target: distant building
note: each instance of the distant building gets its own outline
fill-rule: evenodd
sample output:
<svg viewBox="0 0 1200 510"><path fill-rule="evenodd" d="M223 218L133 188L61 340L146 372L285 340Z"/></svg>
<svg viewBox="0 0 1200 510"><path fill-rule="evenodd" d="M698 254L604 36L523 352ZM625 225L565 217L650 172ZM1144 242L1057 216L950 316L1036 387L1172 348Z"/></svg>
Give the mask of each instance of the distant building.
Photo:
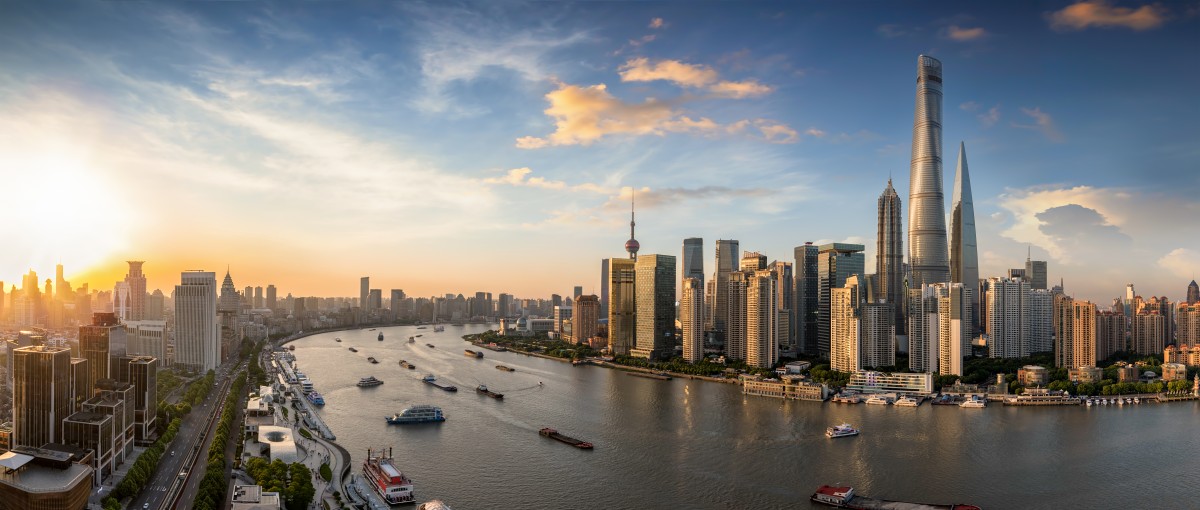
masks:
<svg viewBox="0 0 1200 510"><path fill-rule="evenodd" d="M1127 350L1125 333L1126 329L1125 317L1122 313L1110 311L1098 312L1096 319L1096 341L1098 352L1097 361L1107 359L1115 353Z"/></svg>
<svg viewBox="0 0 1200 510"><path fill-rule="evenodd" d="M989 337L988 348L990 358L1012 358L1025 357L1029 355L1029 283L1019 279L989 278L988 283L988 292L984 305L987 309L985 330Z"/></svg>
<svg viewBox="0 0 1200 510"><path fill-rule="evenodd" d="M1103 378L1103 372L1100 368L1093 366L1083 366L1075 368L1068 369L1068 377L1071 382L1082 383L1095 383L1100 382Z"/></svg>
<svg viewBox="0 0 1200 510"><path fill-rule="evenodd" d="M79 342L81 357L88 359L89 375L89 385L94 387L99 380L117 378L114 363L116 359L127 354L127 344L128 336L124 325L119 323L115 314L107 313L94 313L91 324L79 327Z"/></svg>
<svg viewBox="0 0 1200 510"><path fill-rule="evenodd" d="M1165 363L1161 366L1162 370L1162 377L1164 381L1171 381L1186 380L1188 371L1186 365L1179 363Z"/></svg>
<svg viewBox="0 0 1200 510"><path fill-rule="evenodd" d="M711 328L721 340L725 342L728 350L727 327L726 322L730 316L728 298L730 273L738 272L739 241L735 240L717 240L715 246L714 289L713 308L710 314L712 323Z"/></svg>
<svg viewBox="0 0 1200 510"><path fill-rule="evenodd" d="M600 314L600 305L599 298L594 295L580 295L575 302L575 311L572 318L573 340L576 343L585 343L598 334Z"/></svg>
<svg viewBox="0 0 1200 510"><path fill-rule="evenodd" d="M970 343L972 339L971 314L974 304L972 289L961 283L953 283L944 288L938 300L938 374L963 376L963 358L971 353Z"/></svg>
<svg viewBox="0 0 1200 510"><path fill-rule="evenodd" d="M1187 287L1186 299L1186 303L1190 305L1200 304L1200 287L1195 280L1192 280Z"/></svg>
<svg viewBox="0 0 1200 510"><path fill-rule="evenodd" d="M909 369L915 372L932 373L938 371L938 353L940 342L939 338L941 321L939 313L941 298L947 294L946 284L925 284L920 289L909 289L908 314L908 339Z"/></svg>
<svg viewBox="0 0 1200 510"><path fill-rule="evenodd" d="M962 295L970 300L965 306L965 314L960 310L961 318L959 328L966 339L974 338L978 325L978 318L981 300L977 293L976 288L979 277L979 270L975 215L964 142L960 142L960 146L952 196L950 223L950 282L962 284L964 291Z"/></svg>
<svg viewBox="0 0 1200 510"><path fill-rule="evenodd" d="M648 254L637 256L635 264L636 349L631 350L630 355L652 359L663 359L669 357L675 345L675 289L676 257L669 255Z"/></svg>
<svg viewBox="0 0 1200 510"><path fill-rule="evenodd" d="M830 396L830 389L826 385L791 377L786 377L782 380L762 380L744 379L743 384L743 394L795 400L824 401Z"/></svg>
<svg viewBox="0 0 1200 510"><path fill-rule="evenodd" d="M257 485L235 485L232 495L230 510L278 510L282 508L280 494L277 492L265 492L261 486Z"/></svg>
<svg viewBox="0 0 1200 510"><path fill-rule="evenodd" d="M864 245L855 244L833 243L822 245L818 248L817 266L818 280L818 353L822 359L830 359L830 308L831 290L844 286L847 278L852 275L864 275Z"/></svg>
<svg viewBox="0 0 1200 510"><path fill-rule="evenodd" d="M126 336L126 352L130 355L151 356L159 360L160 364L165 363L167 347L166 322L162 320L144 320L142 321L133 321L124 323Z"/></svg>
<svg viewBox="0 0 1200 510"><path fill-rule="evenodd" d="M128 291L128 304L129 310L125 320L142 320L146 319L146 299L147 293L146 282L146 278L142 271L142 266L145 261L127 261L129 267L129 271L125 277L124 282Z"/></svg>
<svg viewBox="0 0 1200 510"><path fill-rule="evenodd" d="M1162 352L1168 342L1166 334L1166 317L1160 314L1158 310L1145 310L1133 316L1133 321L1131 326L1132 334L1132 345L1137 354L1150 355Z"/></svg>
<svg viewBox="0 0 1200 510"><path fill-rule="evenodd" d="M1069 367L1096 367L1098 355L1096 318L1098 313L1096 306L1092 302L1075 300L1072 304L1072 321L1071 336L1066 339L1069 343L1065 348L1066 357L1064 363Z"/></svg>
<svg viewBox="0 0 1200 510"><path fill-rule="evenodd" d="M793 315L793 323L796 327L797 346L800 353L814 356L818 354L819 337L818 318L818 298L819 294L818 275L818 246L809 243L794 248L794 262L793 269L795 280Z"/></svg>
<svg viewBox="0 0 1200 510"><path fill-rule="evenodd" d="M1017 381L1023 386L1029 387L1034 386L1043 386L1047 384L1048 380L1047 368L1035 365L1027 365L1018 369L1017 376Z"/></svg>
<svg viewBox="0 0 1200 510"><path fill-rule="evenodd" d="M265 307L273 310L277 308L277 289L273 284L266 287L265 303Z"/></svg>
<svg viewBox="0 0 1200 510"><path fill-rule="evenodd" d="M1044 290L1048 289L1047 272L1047 261L1036 261L1027 259L1024 274L1024 278L1030 283L1031 289L1038 290Z"/></svg>
<svg viewBox="0 0 1200 510"><path fill-rule="evenodd" d="M876 273L880 283L880 293L885 302L893 305L894 317L893 323L898 331L905 331L904 315L906 295L905 288L903 237L903 219L901 209L901 201L889 178L886 188L878 199L877 210L877 230Z"/></svg>
<svg viewBox="0 0 1200 510"><path fill-rule="evenodd" d="M727 359L740 360L745 360L747 355L746 349L747 335L747 313L746 313L748 274L742 271L733 271L724 276L726 287L725 297L726 315L724 322L724 352Z"/></svg>
<svg viewBox="0 0 1200 510"><path fill-rule="evenodd" d="M1180 345L1200 345L1200 303L1185 302L1177 304L1175 310L1176 332L1176 342ZM1189 286L1189 295L1195 283L1194 280Z"/></svg>
<svg viewBox="0 0 1200 510"><path fill-rule="evenodd" d="M217 325L217 299L215 274L211 272L189 271L181 274L181 284L176 286L174 295L175 321L175 341L174 345L175 363L190 371L203 372L213 369L219 364L220 354L220 332Z"/></svg>
<svg viewBox="0 0 1200 510"><path fill-rule="evenodd" d="M635 290L636 278L635 266L633 259L614 258L609 260L610 277L609 291L608 335L610 351L613 355L629 355L635 344L637 311Z"/></svg>
<svg viewBox="0 0 1200 510"><path fill-rule="evenodd" d="M1139 373L1137 367L1134 365L1128 365L1117 368L1118 376L1118 382L1138 382L1139 378Z"/></svg>
<svg viewBox="0 0 1200 510"><path fill-rule="evenodd" d="M702 280L692 277L684 277L680 299L679 311L683 346L683 358L690 363L696 363L704 358L704 340L703 297Z"/></svg>
<svg viewBox="0 0 1200 510"><path fill-rule="evenodd" d="M933 392L933 373L888 373L873 371L857 371L852 374L846 388L861 393L888 393L892 392L929 394Z"/></svg>
<svg viewBox="0 0 1200 510"><path fill-rule="evenodd" d="M1200 345L1182 346L1171 345L1164 348L1164 363L1177 363L1189 366L1200 366Z"/></svg>

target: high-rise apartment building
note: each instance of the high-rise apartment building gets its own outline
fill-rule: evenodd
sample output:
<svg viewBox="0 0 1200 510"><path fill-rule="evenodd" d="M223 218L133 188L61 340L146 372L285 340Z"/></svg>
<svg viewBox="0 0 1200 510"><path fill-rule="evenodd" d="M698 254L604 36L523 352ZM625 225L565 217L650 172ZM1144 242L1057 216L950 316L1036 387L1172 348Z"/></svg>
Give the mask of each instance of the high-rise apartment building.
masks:
<svg viewBox="0 0 1200 510"><path fill-rule="evenodd" d="M599 312L600 306L599 298L594 295L580 295L575 301L574 312L571 320L572 324L573 338L576 343L586 343L598 335L599 320L600 316Z"/></svg>
<svg viewBox="0 0 1200 510"><path fill-rule="evenodd" d="M1123 313L1110 311L1098 312L1096 319L1096 341L1097 347L1100 352L1097 356L1097 360L1104 360L1118 352L1126 351L1125 320Z"/></svg>
<svg viewBox="0 0 1200 510"><path fill-rule="evenodd" d="M146 305L147 285L146 278L142 271L142 266L145 261L127 261L129 267L129 271L125 277L124 283L127 283L129 311L125 319L136 321L146 319Z"/></svg>
<svg viewBox="0 0 1200 510"><path fill-rule="evenodd" d="M939 371L939 359L938 354L940 343L941 322L940 313L941 298L947 294L947 283L921 285L919 289L909 289L908 315L907 320L909 349L909 370L920 373L933 373Z"/></svg>
<svg viewBox="0 0 1200 510"><path fill-rule="evenodd" d="M265 300L265 304L266 308L274 310L278 306L277 299L277 289L273 284L266 287Z"/></svg>
<svg viewBox="0 0 1200 510"><path fill-rule="evenodd" d="M1066 356L1064 360L1064 366L1071 368L1090 367L1096 366L1099 349L1097 341L1097 328L1096 321L1098 312L1095 304L1087 301L1074 300L1071 305L1071 318L1072 322L1071 335L1067 340L1069 344L1064 349Z"/></svg>
<svg viewBox="0 0 1200 510"><path fill-rule="evenodd" d="M685 277L683 281L679 309L684 359L692 364L704 359L704 311L704 297L702 280L694 277Z"/></svg>
<svg viewBox="0 0 1200 510"><path fill-rule="evenodd" d="M857 309L857 299L855 295L855 289L848 287L830 289L830 369L841 372L854 372L863 368L860 363L859 340Z"/></svg>
<svg viewBox="0 0 1200 510"><path fill-rule="evenodd" d="M944 283L950 280L943 185L942 150L942 63L934 58L922 54L918 59L916 103L913 128L913 138L910 168L909 262L911 275L910 288L915 289L926 283Z"/></svg>
<svg viewBox="0 0 1200 510"><path fill-rule="evenodd" d="M498 295L497 316L502 318L510 316L513 305L513 298L512 294L502 293ZM607 297L603 297L601 307L602 307L601 314L602 317L607 317L603 310L603 302L607 302ZM607 281L602 287L606 290L608 289Z"/></svg>
<svg viewBox="0 0 1200 510"><path fill-rule="evenodd" d="M188 271L181 274L181 284L176 286L174 296L175 322L175 363L188 370L203 372L214 368L219 364L220 354L219 330L217 324L217 290L214 272Z"/></svg>
<svg viewBox="0 0 1200 510"><path fill-rule="evenodd" d="M852 275L864 275L865 257L863 253L864 246L856 244L833 243L822 245L818 248L817 266L818 280L818 355L823 359L828 359L830 352L830 290L844 286L847 278Z"/></svg>
<svg viewBox="0 0 1200 510"><path fill-rule="evenodd" d="M62 420L71 414L73 390L70 383L71 369L71 357L69 348L42 346L27 346L11 350L13 373L13 431L12 442L14 446L40 447L46 443L62 441Z"/></svg>
<svg viewBox="0 0 1200 510"><path fill-rule="evenodd" d="M766 269L767 265L767 256L757 252L751 252L747 251L743 255L740 261L740 265L739 270L751 272Z"/></svg>
<svg viewBox="0 0 1200 510"><path fill-rule="evenodd" d="M613 355L629 355L635 344L637 315L635 287L636 283L636 276L635 265L632 259L614 258L609 260L610 279L609 288L608 336L610 350Z"/></svg>
<svg viewBox="0 0 1200 510"><path fill-rule="evenodd" d="M745 360L747 355L746 351L747 335L747 309L746 311L748 277L747 273L742 271L736 271L726 274L726 311L724 336L725 340L724 351L727 358L737 360Z"/></svg>
<svg viewBox="0 0 1200 510"><path fill-rule="evenodd" d="M950 282L962 284L971 291L977 287L979 278L978 257L975 217L968 167L965 150L965 143L960 142L960 147L952 197L950 235ZM980 297L974 292L969 292L972 300L967 315L967 338L973 338L978 327L978 311L980 307Z"/></svg>
<svg viewBox="0 0 1200 510"><path fill-rule="evenodd" d="M370 289L370 282L368 276L360 277L360 294L358 304L359 307L365 310L367 307Z"/></svg>
<svg viewBox="0 0 1200 510"><path fill-rule="evenodd" d="M797 346L796 333L792 312L795 296L793 268L790 262L774 261L767 266L775 281L776 294L775 298L777 313L778 348L781 354L791 357L795 357L797 353Z"/></svg>
<svg viewBox="0 0 1200 510"><path fill-rule="evenodd" d="M1178 304L1175 309L1176 331L1176 343L1181 346L1186 345L1200 345L1200 303L1183 302Z"/></svg>
<svg viewBox="0 0 1200 510"><path fill-rule="evenodd" d="M818 246L809 242L794 248L794 295L793 322L796 326L797 344L800 352L811 356L818 353L819 336L818 319L819 286L818 271Z"/></svg>
<svg viewBox="0 0 1200 510"><path fill-rule="evenodd" d="M894 306L881 300L872 303L868 296L868 289L864 284L867 279L857 275L848 277L843 287L832 289L830 299L831 368L838 371L851 372L877 367L891 366L895 365L895 343Z"/></svg>
<svg viewBox="0 0 1200 510"><path fill-rule="evenodd" d="M973 302L972 289L961 283L952 283L946 286L938 300L938 374L963 376L963 357L970 353L970 345L973 331L970 314Z"/></svg>
<svg viewBox="0 0 1200 510"><path fill-rule="evenodd" d="M986 303L988 323L984 326L988 337L989 356L995 358L1010 358L1025 357L1029 355L1029 332L1030 322L1029 283L1019 279L990 278Z"/></svg>
<svg viewBox="0 0 1200 510"><path fill-rule="evenodd" d="M382 289L369 289L367 302L365 310L369 312L374 312L380 310L382 307Z"/></svg>
<svg viewBox="0 0 1200 510"><path fill-rule="evenodd" d="M738 240L717 240L715 247L714 287L715 295L713 301L714 308L711 312L712 322L712 330L717 332L717 336L727 342L725 334L727 330L726 322L729 316L728 307L728 287L729 275L738 270L739 245Z"/></svg>
<svg viewBox="0 0 1200 510"><path fill-rule="evenodd" d="M1167 320L1158 310L1151 310L1147 309L1135 315L1131 327L1132 332L1131 343L1137 354L1144 355L1157 355L1162 353L1168 342L1166 334L1167 328L1166 324Z"/></svg>
<svg viewBox="0 0 1200 510"><path fill-rule="evenodd" d="M1052 322L1054 333L1053 359L1056 367L1069 367L1070 357L1069 351L1070 347L1070 340L1073 335L1073 317L1072 313L1074 299L1061 292L1052 292Z"/></svg>
<svg viewBox="0 0 1200 510"><path fill-rule="evenodd" d="M1054 331L1053 322L1053 294L1046 289L1031 289L1028 295L1029 307L1029 330L1028 343L1029 353L1053 352Z"/></svg>
<svg viewBox="0 0 1200 510"><path fill-rule="evenodd" d="M905 279L903 261L904 254L903 243L901 201L889 178L887 186L878 200L877 220L877 241L876 274L879 281L879 293L886 303L892 304L895 315L893 322L899 330L903 331L905 291Z"/></svg>
<svg viewBox="0 0 1200 510"><path fill-rule="evenodd" d="M675 291L676 257L671 255L649 254L638 256L635 264L636 322L636 348L631 351L631 355L651 359L664 359L670 356L675 346Z"/></svg>
<svg viewBox="0 0 1200 510"><path fill-rule="evenodd" d="M761 368L773 368L779 358L779 317L777 281L771 270L761 269L747 274L746 299L746 365Z"/></svg>
<svg viewBox="0 0 1200 510"><path fill-rule="evenodd" d="M264 305L264 288L261 286L255 286L254 290L252 308L255 309L262 309Z"/></svg>
<svg viewBox="0 0 1200 510"><path fill-rule="evenodd" d="M79 327L79 344L81 357L88 360L89 374L88 384L94 388L101 379L118 379L115 364L117 359L127 355L128 336L125 326L119 323L115 314L103 313L95 313L91 324Z"/></svg>

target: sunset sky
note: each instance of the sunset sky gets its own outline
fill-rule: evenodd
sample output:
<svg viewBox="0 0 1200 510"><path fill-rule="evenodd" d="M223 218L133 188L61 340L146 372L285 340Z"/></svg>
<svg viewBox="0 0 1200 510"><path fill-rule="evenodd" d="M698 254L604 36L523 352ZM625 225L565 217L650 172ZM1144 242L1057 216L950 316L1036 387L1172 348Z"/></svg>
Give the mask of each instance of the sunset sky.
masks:
<svg viewBox="0 0 1200 510"><path fill-rule="evenodd" d="M9 213L0 226L0 278L8 287L32 267L45 280L61 260L72 283L107 289L125 273L127 259L145 260L150 287L170 292L184 269L231 270L237 286L276 284L281 294L357 296L359 276L372 276L372 286L420 295L482 291L534 297L568 293L574 284L598 293L600 258L625 255L630 191L637 188L640 252L679 255L683 237L703 237L709 273L715 238L738 239L742 247L790 262L793 247L808 241L864 242L873 269L877 198L892 177L908 214L908 178L917 55L930 54L944 62L944 155L948 203L959 141L966 143L977 216L982 277L1023 266L1028 247L1075 296L1106 304L1131 281L1142 294L1181 298L1200 261L1200 64L1200 2L1100 2L685 2L276 4L223 2L158 5L138 2L0 4L0 185Z"/></svg>

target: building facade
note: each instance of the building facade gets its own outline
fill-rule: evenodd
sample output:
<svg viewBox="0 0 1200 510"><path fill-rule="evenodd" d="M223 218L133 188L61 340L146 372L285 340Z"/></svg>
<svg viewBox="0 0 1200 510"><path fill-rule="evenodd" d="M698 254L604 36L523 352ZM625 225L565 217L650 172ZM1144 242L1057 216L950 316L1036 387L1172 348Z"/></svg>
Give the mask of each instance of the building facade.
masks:
<svg viewBox="0 0 1200 510"><path fill-rule="evenodd" d="M13 444L19 446L40 447L45 443L62 442L62 420L72 413L71 361L70 350L62 347L28 346L10 350L9 354L12 358L13 376Z"/></svg>
<svg viewBox="0 0 1200 510"><path fill-rule="evenodd" d="M979 279L978 254L974 208L964 142L960 142L960 146L952 196L950 234L950 282L962 284L968 292L970 299L969 308L964 316L966 320L966 339L974 338L979 325L980 298L974 290Z"/></svg>
<svg viewBox="0 0 1200 510"><path fill-rule="evenodd" d="M853 275L864 275L864 246L856 244L833 243L819 246L817 261L818 285L818 343L817 348L819 356L823 359L829 359L831 334L830 327L831 314L830 309L831 290L845 285L847 278Z"/></svg>
<svg viewBox="0 0 1200 510"><path fill-rule="evenodd" d="M933 284L949 282L950 278L943 184L942 155L942 66L941 61L921 54L918 58L917 86L910 171L909 227L909 241L910 289L916 289L927 283Z"/></svg>
<svg viewBox="0 0 1200 510"><path fill-rule="evenodd" d="M876 273L880 286L879 293L886 303L894 304L895 315L893 323L904 332L904 311L906 307L902 305L906 299L903 242L901 201L889 178L887 186L878 199L877 216L877 240Z"/></svg>
<svg viewBox="0 0 1200 510"><path fill-rule="evenodd" d="M675 345L675 290L676 258L670 255L648 254L638 256L635 264L636 322L636 348L631 351L631 355L653 359L665 359L672 353Z"/></svg>
<svg viewBox="0 0 1200 510"><path fill-rule="evenodd" d="M220 333L217 322L217 298L215 272L189 271L181 274L181 284L175 287L175 363L188 370L199 372L205 372L218 366L220 358Z"/></svg>
<svg viewBox="0 0 1200 510"><path fill-rule="evenodd" d="M701 280L693 277L685 277L683 281L679 309L683 349L683 358L690 363L696 363L704 359L704 353L703 284Z"/></svg>

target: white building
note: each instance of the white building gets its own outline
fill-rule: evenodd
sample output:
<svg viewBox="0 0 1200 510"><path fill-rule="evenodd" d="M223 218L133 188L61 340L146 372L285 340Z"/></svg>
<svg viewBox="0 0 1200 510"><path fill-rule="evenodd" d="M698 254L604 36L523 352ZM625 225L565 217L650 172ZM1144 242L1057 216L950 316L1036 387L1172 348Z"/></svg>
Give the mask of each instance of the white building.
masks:
<svg viewBox="0 0 1200 510"><path fill-rule="evenodd" d="M695 363L703 359L704 329L704 323L703 312L704 308L703 285L700 279L694 278L684 278L682 288L679 314L682 334L683 350L683 358L690 363Z"/></svg>
<svg viewBox="0 0 1200 510"><path fill-rule="evenodd" d="M181 284L176 286L174 298L175 316L175 363L201 373L219 366L220 354L219 330L217 324L217 288L214 272L188 271L181 274Z"/></svg>
<svg viewBox="0 0 1200 510"><path fill-rule="evenodd" d="M127 351L129 355L140 356L153 356L165 365L167 349L166 322L161 320L145 320L141 321L129 321L124 323L127 333Z"/></svg>
<svg viewBox="0 0 1200 510"><path fill-rule="evenodd" d="M746 304L746 363L750 366L765 368L773 367L778 360L779 336L779 326L776 281L770 270L758 270L747 277Z"/></svg>
<svg viewBox="0 0 1200 510"><path fill-rule="evenodd" d="M987 320L985 328L989 337L988 348L990 358L1008 358L1027 357L1030 352L1029 340L1030 324L1030 283L1021 279L993 277L989 279L985 305Z"/></svg>
<svg viewBox="0 0 1200 510"><path fill-rule="evenodd" d="M853 373L846 388L863 393L933 393L933 373L887 373L872 371L858 371Z"/></svg>
<svg viewBox="0 0 1200 510"><path fill-rule="evenodd" d="M1029 293L1029 323L1028 346L1029 352L1053 352L1053 295L1049 290L1041 289L1031 289Z"/></svg>
<svg viewBox="0 0 1200 510"><path fill-rule="evenodd" d="M941 297L949 293L945 284L927 284L918 289L909 289L908 341L909 345L909 369L918 372L931 373L938 372L940 336L941 327L939 309Z"/></svg>
<svg viewBox="0 0 1200 510"><path fill-rule="evenodd" d="M938 300L939 305L938 312L939 323L938 340L938 374L963 376L963 356L970 352L971 332L971 321L972 291L960 283L952 283Z"/></svg>

